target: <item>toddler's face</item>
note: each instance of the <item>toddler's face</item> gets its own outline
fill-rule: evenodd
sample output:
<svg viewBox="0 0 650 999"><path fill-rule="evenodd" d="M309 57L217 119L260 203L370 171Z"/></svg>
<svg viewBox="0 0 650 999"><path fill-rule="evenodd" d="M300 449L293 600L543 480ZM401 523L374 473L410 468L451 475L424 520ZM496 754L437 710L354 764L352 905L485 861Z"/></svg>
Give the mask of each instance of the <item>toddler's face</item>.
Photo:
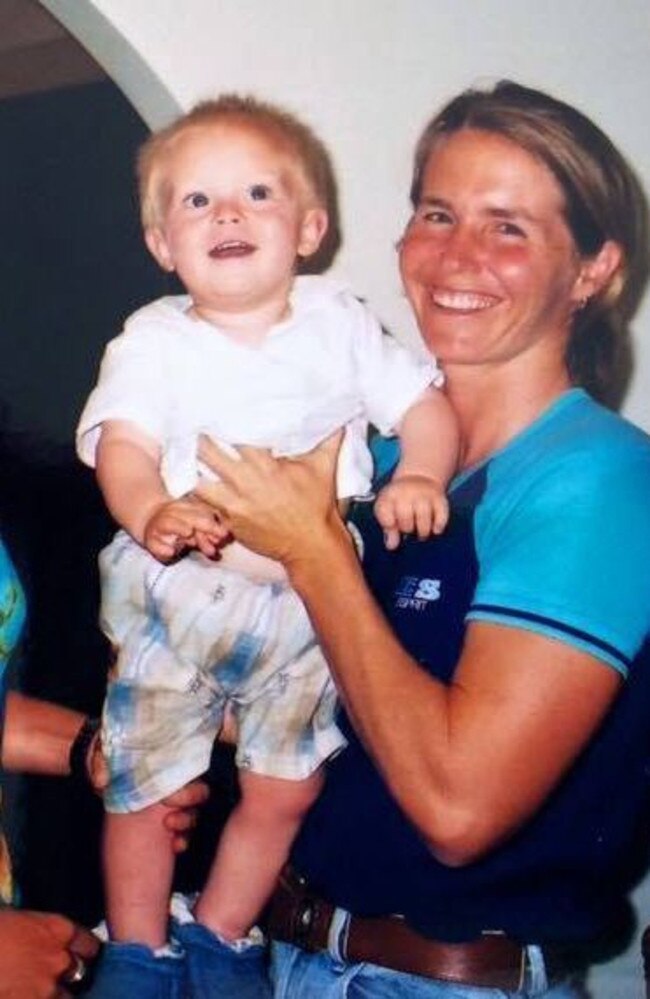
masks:
<svg viewBox="0 0 650 999"><path fill-rule="evenodd" d="M162 223L146 232L147 245L163 268L176 271L199 311L245 313L288 298L297 257L310 255L317 249L326 227L326 211L309 205L305 181L287 153L274 147L272 141L262 133L233 122L197 127L180 136L156 174Z"/></svg>

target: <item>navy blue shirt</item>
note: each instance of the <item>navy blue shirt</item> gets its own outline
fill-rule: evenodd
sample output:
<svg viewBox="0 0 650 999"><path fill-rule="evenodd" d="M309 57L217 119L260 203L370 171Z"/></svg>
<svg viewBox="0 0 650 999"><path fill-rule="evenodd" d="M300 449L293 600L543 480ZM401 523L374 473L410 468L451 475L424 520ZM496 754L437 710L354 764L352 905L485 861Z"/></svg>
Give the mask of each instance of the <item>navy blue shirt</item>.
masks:
<svg viewBox="0 0 650 999"><path fill-rule="evenodd" d="M445 683L454 675L469 620L486 620L534 631L584 649L625 678L620 695L594 738L540 810L506 842L473 864L453 869L437 861L395 803L344 716L341 722L350 745L330 764L325 789L309 815L292 854L294 865L322 895L362 916L401 912L418 930L436 939L467 940L486 930L501 930L525 942L584 940L604 933L625 909L630 851L650 793L650 442L644 433L597 405L580 390L570 390L526 430L486 462L456 478L450 491L451 521L444 535L426 542L405 539L396 553L387 552L369 502L358 506L353 517L363 539L363 563L369 585L401 643L422 666Z"/></svg>

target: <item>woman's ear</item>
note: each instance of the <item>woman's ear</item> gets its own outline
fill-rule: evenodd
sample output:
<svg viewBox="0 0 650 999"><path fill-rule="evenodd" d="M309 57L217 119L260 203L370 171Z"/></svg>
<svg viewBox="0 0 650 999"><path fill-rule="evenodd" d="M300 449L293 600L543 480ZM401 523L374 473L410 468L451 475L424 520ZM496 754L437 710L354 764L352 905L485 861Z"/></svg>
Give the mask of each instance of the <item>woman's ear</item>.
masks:
<svg viewBox="0 0 650 999"><path fill-rule="evenodd" d="M162 269L168 272L174 271L175 267L173 259L166 238L161 228L155 226L145 228L144 235L145 243L150 252Z"/></svg>
<svg viewBox="0 0 650 999"><path fill-rule="evenodd" d="M572 297L576 303L580 303L597 295L609 286L615 278L623 263L624 257L621 246L613 240L607 240L595 255L583 259L578 276L574 285Z"/></svg>
<svg viewBox="0 0 650 999"><path fill-rule="evenodd" d="M297 256L304 258L312 256L318 249L328 229L329 221L326 209L319 207L306 209L301 222L297 250Z"/></svg>

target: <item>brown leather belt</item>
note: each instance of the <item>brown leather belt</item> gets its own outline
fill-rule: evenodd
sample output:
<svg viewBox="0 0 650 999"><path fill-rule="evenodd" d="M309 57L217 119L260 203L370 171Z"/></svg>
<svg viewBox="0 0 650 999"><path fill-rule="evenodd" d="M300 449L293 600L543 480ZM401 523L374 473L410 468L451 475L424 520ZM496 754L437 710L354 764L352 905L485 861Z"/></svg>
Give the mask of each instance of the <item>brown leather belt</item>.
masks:
<svg viewBox="0 0 650 999"><path fill-rule="evenodd" d="M460 943L447 943L428 939L412 929L398 916L367 918L350 916L347 934L338 944L342 958L351 962L367 962L394 970L459 984L514 991L524 987L527 964L525 948L501 933L485 933L474 941ZM327 951L335 907L309 891L304 881L292 871L285 869L270 904L267 929L272 938L293 944L310 952Z"/></svg>

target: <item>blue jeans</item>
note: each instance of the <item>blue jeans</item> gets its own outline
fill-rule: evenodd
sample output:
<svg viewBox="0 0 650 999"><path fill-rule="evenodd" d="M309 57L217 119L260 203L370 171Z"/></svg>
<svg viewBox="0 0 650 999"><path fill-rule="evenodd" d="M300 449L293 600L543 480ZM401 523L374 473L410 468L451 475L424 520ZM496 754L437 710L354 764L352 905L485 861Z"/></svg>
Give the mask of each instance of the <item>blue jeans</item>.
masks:
<svg viewBox="0 0 650 999"><path fill-rule="evenodd" d="M585 993L578 987L566 982L549 988L542 956L538 948L529 947L529 969L526 986L523 991L507 992L497 989L452 984L382 968L369 964L348 964L327 952L311 954L287 944L273 943L272 948L272 963L271 972L275 999L371 999L585 999Z"/></svg>
<svg viewBox="0 0 650 999"><path fill-rule="evenodd" d="M187 999L185 960L184 955L180 952L175 956L155 958L151 950L143 945L132 943L110 943L105 945L97 965L94 981L86 995L88 999L117 999L131 997L139 999Z"/></svg>
<svg viewBox="0 0 650 999"><path fill-rule="evenodd" d="M266 944L248 946L244 949L238 950L222 942L205 927L197 923L183 925L176 924L173 929L174 938L180 943L186 954L187 994L192 999L271 999L272 993L268 975Z"/></svg>
<svg viewBox="0 0 650 999"><path fill-rule="evenodd" d="M87 999L271 999L272 993L268 975L265 946L260 944L237 950L220 941L204 927L198 924L174 926L177 955L173 957L156 957L149 948L133 943L107 943L98 963L95 980L87 994Z"/></svg>

